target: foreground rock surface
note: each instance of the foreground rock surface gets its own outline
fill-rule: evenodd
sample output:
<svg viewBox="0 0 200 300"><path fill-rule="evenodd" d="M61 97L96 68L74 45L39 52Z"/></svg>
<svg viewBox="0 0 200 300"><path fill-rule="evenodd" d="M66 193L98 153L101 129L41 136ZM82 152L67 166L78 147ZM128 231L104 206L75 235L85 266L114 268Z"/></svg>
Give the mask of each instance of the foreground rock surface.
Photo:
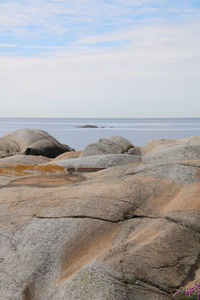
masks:
<svg viewBox="0 0 200 300"><path fill-rule="evenodd" d="M7 300L80 300L139 300L170 299L172 292L181 286L185 286L195 280L199 279L200 269L200 137L193 137L188 139L155 141L140 150L141 155L135 161L113 167L107 166L106 170L80 175L68 174L63 162L87 159L87 157L68 159L53 160L53 168L50 163L36 166L36 170L42 172L47 170L51 173L37 175L32 171L27 175L7 171L18 168L16 164L11 165L6 172L4 165L0 176L1 191L0 196L0 300ZM25 165L23 171L30 169L30 165Z"/></svg>
<svg viewBox="0 0 200 300"><path fill-rule="evenodd" d="M53 137L46 132L42 130L34 129L22 129L11 132L0 139L0 157L6 157L12 155L18 154L35 155L40 155L48 157L53 158L67 151L72 151L73 149L66 145L61 144Z"/></svg>

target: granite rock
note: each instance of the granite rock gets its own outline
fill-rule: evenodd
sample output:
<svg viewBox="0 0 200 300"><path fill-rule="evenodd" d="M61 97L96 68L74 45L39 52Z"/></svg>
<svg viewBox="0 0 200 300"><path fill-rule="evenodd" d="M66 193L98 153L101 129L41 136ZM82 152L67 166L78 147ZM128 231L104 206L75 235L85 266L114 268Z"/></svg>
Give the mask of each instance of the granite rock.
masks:
<svg viewBox="0 0 200 300"><path fill-rule="evenodd" d="M130 163L139 163L140 161L140 157L136 155L124 154L109 154L105 155L101 155L88 156L82 156L78 158L68 159L58 159L54 160L51 162L47 163L48 165L55 164L55 163L58 165L63 167L72 172L88 172L95 171L108 168L115 166L122 165L126 165Z"/></svg>
<svg viewBox="0 0 200 300"><path fill-rule="evenodd" d="M59 160L63 160L67 159L76 158L80 157L80 156L82 152L83 151L78 150L80 151L72 151L66 152L60 155L55 158L54 157L54 162Z"/></svg>
<svg viewBox="0 0 200 300"><path fill-rule="evenodd" d="M93 173L77 174L61 174L18 176L0 175L1 190L0 197L0 300L147 300L164 300L171 299L171 294L181 286L186 286L200 278L200 164L199 147L200 143L198 137L182 140L158 142L141 149L142 157L136 162L112 167ZM63 164L77 159L56 160L55 163ZM79 158L81 159L92 159L92 156ZM186 147L192 143L192 149ZM164 151L167 159L164 161Z"/></svg>
<svg viewBox="0 0 200 300"><path fill-rule="evenodd" d="M160 163L164 163L172 161L191 160L199 159L200 153L200 137L196 136L198 137L190 137L182 139L159 140L150 142L146 147L140 148L141 153L143 162L145 163L154 162Z"/></svg>
<svg viewBox="0 0 200 300"><path fill-rule="evenodd" d="M14 155L2 158L0 158L0 165L9 164L39 164L46 163L52 160L44 156L39 156L19 154L18 155Z"/></svg>
<svg viewBox="0 0 200 300"><path fill-rule="evenodd" d="M42 130L34 129L19 129L8 134L1 138L0 139L0 153L1 157L4 157L16 154L36 155L40 155L48 157L53 158L65 152L69 151L73 151L73 149L66 145L61 144L53 137L46 132Z"/></svg>
<svg viewBox="0 0 200 300"><path fill-rule="evenodd" d="M109 136L111 137L106 137L101 139L96 143L90 144L86 146L81 155L82 156L89 156L107 154L118 154L127 153L129 150L129 154L141 155L140 154L139 147L136 147L131 144L126 138L115 136Z"/></svg>

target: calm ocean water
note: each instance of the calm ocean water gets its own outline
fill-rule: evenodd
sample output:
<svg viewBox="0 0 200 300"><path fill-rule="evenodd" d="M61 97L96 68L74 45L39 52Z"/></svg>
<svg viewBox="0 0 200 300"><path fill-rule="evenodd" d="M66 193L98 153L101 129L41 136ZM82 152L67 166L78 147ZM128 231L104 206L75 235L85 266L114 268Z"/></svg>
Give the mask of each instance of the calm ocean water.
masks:
<svg viewBox="0 0 200 300"><path fill-rule="evenodd" d="M64 143L76 149L83 149L87 144L95 142L100 138L108 136L123 136L130 140L134 145L143 146L147 144L151 140L157 139L180 138L191 136L200 136L200 118L188 118L152 119L142 118L138 119L128 118L120 118L116 119L108 118L103 119L87 118L40 118L0 118L0 137L11 131L22 128L43 129L52 135L62 143ZM90 129L80 128L76 128L76 126L81 126L86 124L95 125L99 127Z"/></svg>

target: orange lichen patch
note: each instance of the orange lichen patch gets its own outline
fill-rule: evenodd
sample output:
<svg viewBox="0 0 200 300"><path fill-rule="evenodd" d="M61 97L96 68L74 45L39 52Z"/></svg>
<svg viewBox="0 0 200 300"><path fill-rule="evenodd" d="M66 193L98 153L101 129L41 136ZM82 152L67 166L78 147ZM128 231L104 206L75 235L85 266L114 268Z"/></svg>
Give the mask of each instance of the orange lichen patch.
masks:
<svg viewBox="0 0 200 300"><path fill-rule="evenodd" d="M83 180L83 176L74 175L70 175L66 174L68 175L55 175L31 176L14 180L7 185L9 186L28 185L34 186L32 185L46 187L61 186L78 182Z"/></svg>
<svg viewBox="0 0 200 300"><path fill-rule="evenodd" d="M66 172L65 168L61 166L57 165L50 164L48 165L34 165L35 170L39 170L38 171L51 173L52 172Z"/></svg>
<svg viewBox="0 0 200 300"><path fill-rule="evenodd" d="M47 165L27 164L17 164L15 165L6 165L0 166L0 173L1 175L14 176L23 176L32 175L36 173L44 174L55 173L65 173L67 172L64 167L57 165Z"/></svg>
<svg viewBox="0 0 200 300"><path fill-rule="evenodd" d="M2 165L0 167L0 175L10 176L8 175L13 176L14 170L13 172L13 167L12 166Z"/></svg>
<svg viewBox="0 0 200 300"><path fill-rule="evenodd" d="M94 237L92 238L88 237L82 241L77 244L75 248L70 251L66 256L62 263L62 267L61 278L56 282L58 283L64 281L76 272L83 266L89 263L89 262L102 254L112 246L112 241L113 239L117 234L119 228L119 224L111 224L107 225L104 231L99 233L96 233Z"/></svg>

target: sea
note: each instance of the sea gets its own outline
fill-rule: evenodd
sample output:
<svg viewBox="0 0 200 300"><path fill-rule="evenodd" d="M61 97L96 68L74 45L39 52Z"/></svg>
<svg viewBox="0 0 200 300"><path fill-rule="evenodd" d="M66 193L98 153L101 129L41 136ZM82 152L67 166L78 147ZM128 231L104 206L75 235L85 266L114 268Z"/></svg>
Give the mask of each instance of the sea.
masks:
<svg viewBox="0 0 200 300"><path fill-rule="evenodd" d="M0 137L1 137L10 132L15 130L24 128L37 129L41 129L46 131L53 136L60 142L68 145L77 150L83 149L87 144L96 142L98 139L109 136L121 136L127 138L133 145L144 146L149 142L156 139L183 138L191 136L200 136L200 118L0 118ZM99 128L78 128L83 125L93 125Z"/></svg>

